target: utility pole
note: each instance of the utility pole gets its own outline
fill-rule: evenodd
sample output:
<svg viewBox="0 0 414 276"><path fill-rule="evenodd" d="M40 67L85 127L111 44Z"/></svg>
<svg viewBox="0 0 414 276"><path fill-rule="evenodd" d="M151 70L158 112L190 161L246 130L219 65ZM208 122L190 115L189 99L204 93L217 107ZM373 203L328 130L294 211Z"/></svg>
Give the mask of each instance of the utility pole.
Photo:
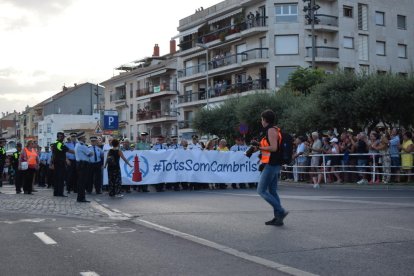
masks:
<svg viewBox="0 0 414 276"><path fill-rule="evenodd" d="M308 4L304 7L303 11L308 13L305 16L306 22L311 25L312 48L312 63L311 68L316 69L315 61L316 53L316 43L315 30L314 25L319 23L320 20L315 16L315 13L319 8L320 10L320 6L316 4L316 0L303 0L303 2Z"/></svg>

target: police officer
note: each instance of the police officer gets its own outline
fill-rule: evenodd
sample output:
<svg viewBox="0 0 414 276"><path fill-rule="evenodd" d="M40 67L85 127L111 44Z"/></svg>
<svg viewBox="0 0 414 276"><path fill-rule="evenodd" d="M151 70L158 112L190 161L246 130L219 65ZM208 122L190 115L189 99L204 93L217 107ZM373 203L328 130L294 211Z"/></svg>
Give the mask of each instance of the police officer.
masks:
<svg viewBox="0 0 414 276"><path fill-rule="evenodd" d="M47 182L47 188L55 187L54 186L54 172L52 164L52 157L53 145L55 144L51 144L50 146L50 150L48 154L47 165L48 165Z"/></svg>
<svg viewBox="0 0 414 276"><path fill-rule="evenodd" d="M165 137L161 135L160 134L157 138L157 142L153 145L152 150L156 150L157 151L162 150L166 150L168 149L164 142ZM158 183L160 184L155 184L155 188L157 192L163 192L164 190L165 183Z"/></svg>
<svg viewBox="0 0 414 276"><path fill-rule="evenodd" d="M193 150L203 150L203 148L201 144L200 144L198 139L199 139L198 135L194 134L193 136L192 134L192 140L188 145L188 149Z"/></svg>
<svg viewBox="0 0 414 276"><path fill-rule="evenodd" d="M104 154L102 149L98 146L98 139L96 136L92 136L91 138L90 136L91 146L89 147L93 154L90 158L89 160L90 168L89 173L90 171L90 179L87 183L86 190L88 194L92 193L93 187L95 187L95 190L96 194L101 194L102 186L102 176L103 158Z"/></svg>
<svg viewBox="0 0 414 276"><path fill-rule="evenodd" d="M183 148L178 142L178 136L171 136L171 142L168 146L169 151L170 150L174 150L183 149ZM174 189L174 191L180 191L180 183L176 182L172 183L170 183L166 184L166 188L169 190Z"/></svg>
<svg viewBox="0 0 414 276"><path fill-rule="evenodd" d="M151 145L148 141L147 139L149 134L146 132L142 132L141 131L140 136L136 145L136 149L139 150L151 150ZM149 192L148 185L138 185L138 191L145 192Z"/></svg>
<svg viewBox="0 0 414 276"><path fill-rule="evenodd" d="M67 151L66 156L68 160L66 180L67 192L69 193L72 191L76 193L77 191L77 176L76 161L75 154L68 152ZM77 134L76 132L72 132L71 134L70 132L70 140L65 144L67 148L73 151L74 153L77 142Z"/></svg>
<svg viewBox="0 0 414 276"><path fill-rule="evenodd" d="M41 187L45 187L46 185L46 180L48 172L48 167L49 167L48 163L49 155L50 151L48 146L46 146L44 152L40 152L40 156L39 161L40 161L39 174L39 186Z"/></svg>
<svg viewBox="0 0 414 276"><path fill-rule="evenodd" d="M6 139L4 138L0 138L0 177L0 187L2 187L2 178L5 164L6 158L6 152L5 147Z"/></svg>
<svg viewBox="0 0 414 276"><path fill-rule="evenodd" d="M16 146L16 151L12 154L11 159L12 167L15 173L15 180L14 178L15 183L16 193L19 194L22 192L22 190L21 192L23 182L22 181L22 174L20 170L18 168L20 156L22 148L22 144L21 143L17 143Z"/></svg>
<svg viewBox="0 0 414 276"><path fill-rule="evenodd" d="M239 136L238 138L237 136L235 140L236 144L231 147L230 150L235 152L240 151L244 152L247 151L248 147L245 143L244 140L244 138ZM246 189L246 184L244 183L239 183L240 190L241 189ZM233 189L237 189L237 185L236 183L232 183L231 185Z"/></svg>
<svg viewBox="0 0 414 276"><path fill-rule="evenodd" d="M76 164L78 173L77 190L77 202L88 202L85 197L85 191L87 183L89 179L89 169L90 167L89 162L90 158L93 154L92 150L85 144L86 140L86 136L84 132L82 132L77 135L78 142L75 147L75 152Z"/></svg>
<svg viewBox="0 0 414 276"><path fill-rule="evenodd" d="M67 160L66 153L70 153L74 154L74 150L69 149L63 142L65 137L63 132L57 132L57 138L56 142L52 145L52 158L51 167L54 171L54 196L63 197L68 197L64 193L64 181L66 169Z"/></svg>

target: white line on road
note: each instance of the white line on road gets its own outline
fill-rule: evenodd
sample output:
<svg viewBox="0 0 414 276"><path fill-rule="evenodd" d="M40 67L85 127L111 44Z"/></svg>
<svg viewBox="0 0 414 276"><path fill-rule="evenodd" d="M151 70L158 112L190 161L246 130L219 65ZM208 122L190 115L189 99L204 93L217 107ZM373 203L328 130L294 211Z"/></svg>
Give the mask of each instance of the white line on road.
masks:
<svg viewBox="0 0 414 276"><path fill-rule="evenodd" d="M55 241L44 233L45 232L35 232L34 235L35 235L42 241L47 245L53 245L58 243Z"/></svg>
<svg viewBox="0 0 414 276"><path fill-rule="evenodd" d="M98 276L100 275L95 272L91 271L86 271L88 272L80 272L80 275L83 276Z"/></svg>
<svg viewBox="0 0 414 276"><path fill-rule="evenodd" d="M109 206L105 204L100 205L100 204L94 201L91 201L91 206L96 209L108 215L110 217L108 218L119 220L127 220L130 218L124 214L115 212L109 209L109 207L105 208L105 207L101 205L104 205Z"/></svg>
<svg viewBox="0 0 414 276"><path fill-rule="evenodd" d="M219 244L199 237L182 232L147 221L140 219L135 220L141 225L155 230L159 231L191 241L220 251L236 257L256 263L291 275L298 276L316 276L314 274L291 267L281 264L259 257L242 252L224 245Z"/></svg>

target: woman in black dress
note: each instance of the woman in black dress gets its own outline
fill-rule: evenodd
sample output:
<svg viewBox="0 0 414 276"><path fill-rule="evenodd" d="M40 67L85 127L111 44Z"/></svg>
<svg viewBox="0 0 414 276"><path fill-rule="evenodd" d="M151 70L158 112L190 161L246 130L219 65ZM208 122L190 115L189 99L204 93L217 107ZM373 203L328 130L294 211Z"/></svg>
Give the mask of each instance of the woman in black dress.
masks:
<svg viewBox="0 0 414 276"><path fill-rule="evenodd" d="M122 183L120 166L119 162L121 157L131 168L132 166L124 156L122 152L119 148L119 140L113 139L111 143L112 147L109 151L107 157L104 167L107 168L108 177L109 185L109 196L113 197L121 193L121 187Z"/></svg>

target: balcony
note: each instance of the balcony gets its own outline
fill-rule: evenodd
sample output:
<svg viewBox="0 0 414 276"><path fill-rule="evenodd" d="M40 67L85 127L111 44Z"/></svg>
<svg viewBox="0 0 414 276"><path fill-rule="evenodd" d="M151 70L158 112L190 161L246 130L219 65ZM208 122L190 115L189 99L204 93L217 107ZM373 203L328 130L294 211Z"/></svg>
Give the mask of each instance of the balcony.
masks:
<svg viewBox="0 0 414 276"><path fill-rule="evenodd" d="M209 99L210 100L214 98L230 96L231 95L235 95L246 92L251 91L264 90L268 88L267 84L268 80L257 79L255 80L247 81L243 83L240 83L229 85L218 84L214 87L210 88ZM196 92L187 93L184 95L180 95L178 98L179 102L178 103L180 107L207 104L206 91L198 91Z"/></svg>
<svg viewBox="0 0 414 276"><path fill-rule="evenodd" d="M239 69L240 65L246 66L248 65L263 64L268 62L268 48L255 48L243 52L238 54L217 56L213 57L208 63L208 73L212 76L218 72L222 73L236 69ZM203 78L206 74L206 63L202 63L195 66L189 67L178 71L178 78L182 81L186 81L193 80L199 78Z"/></svg>
<svg viewBox="0 0 414 276"><path fill-rule="evenodd" d="M202 34L195 38L183 41L178 45L181 49L181 51L185 51L197 47L197 43L209 44L210 46L222 43L227 40L231 40L236 39L240 37L247 37L259 33L268 31L267 22L267 17L262 16L257 19L249 20L244 20L238 23L220 28L208 33Z"/></svg>
<svg viewBox="0 0 414 276"><path fill-rule="evenodd" d="M171 110L138 110L137 113L136 120L140 122L141 123L151 123L155 122L172 121L176 121L178 113L177 111Z"/></svg>
<svg viewBox="0 0 414 276"><path fill-rule="evenodd" d="M331 47L317 46L315 50L315 60L316 62L327 63L338 63L339 61L339 49L336 47ZM312 47L306 47L306 58L305 56L306 61L310 62L312 59Z"/></svg>
<svg viewBox="0 0 414 276"><path fill-rule="evenodd" d="M319 23L314 25L316 31L334 32L338 32L339 28L337 27L339 26L338 21L338 17L336 16L322 14L318 14L315 16L319 19ZM305 29L307 30L311 30L311 25L307 24L309 25L305 25Z"/></svg>
<svg viewBox="0 0 414 276"><path fill-rule="evenodd" d="M157 97L167 95L176 95L177 93L177 84L175 83L171 85L169 84L161 83L163 84L158 84L151 87L152 88L146 87L148 88L138 89L136 91L136 98L140 97L140 100L142 100L142 97L147 98Z"/></svg>

